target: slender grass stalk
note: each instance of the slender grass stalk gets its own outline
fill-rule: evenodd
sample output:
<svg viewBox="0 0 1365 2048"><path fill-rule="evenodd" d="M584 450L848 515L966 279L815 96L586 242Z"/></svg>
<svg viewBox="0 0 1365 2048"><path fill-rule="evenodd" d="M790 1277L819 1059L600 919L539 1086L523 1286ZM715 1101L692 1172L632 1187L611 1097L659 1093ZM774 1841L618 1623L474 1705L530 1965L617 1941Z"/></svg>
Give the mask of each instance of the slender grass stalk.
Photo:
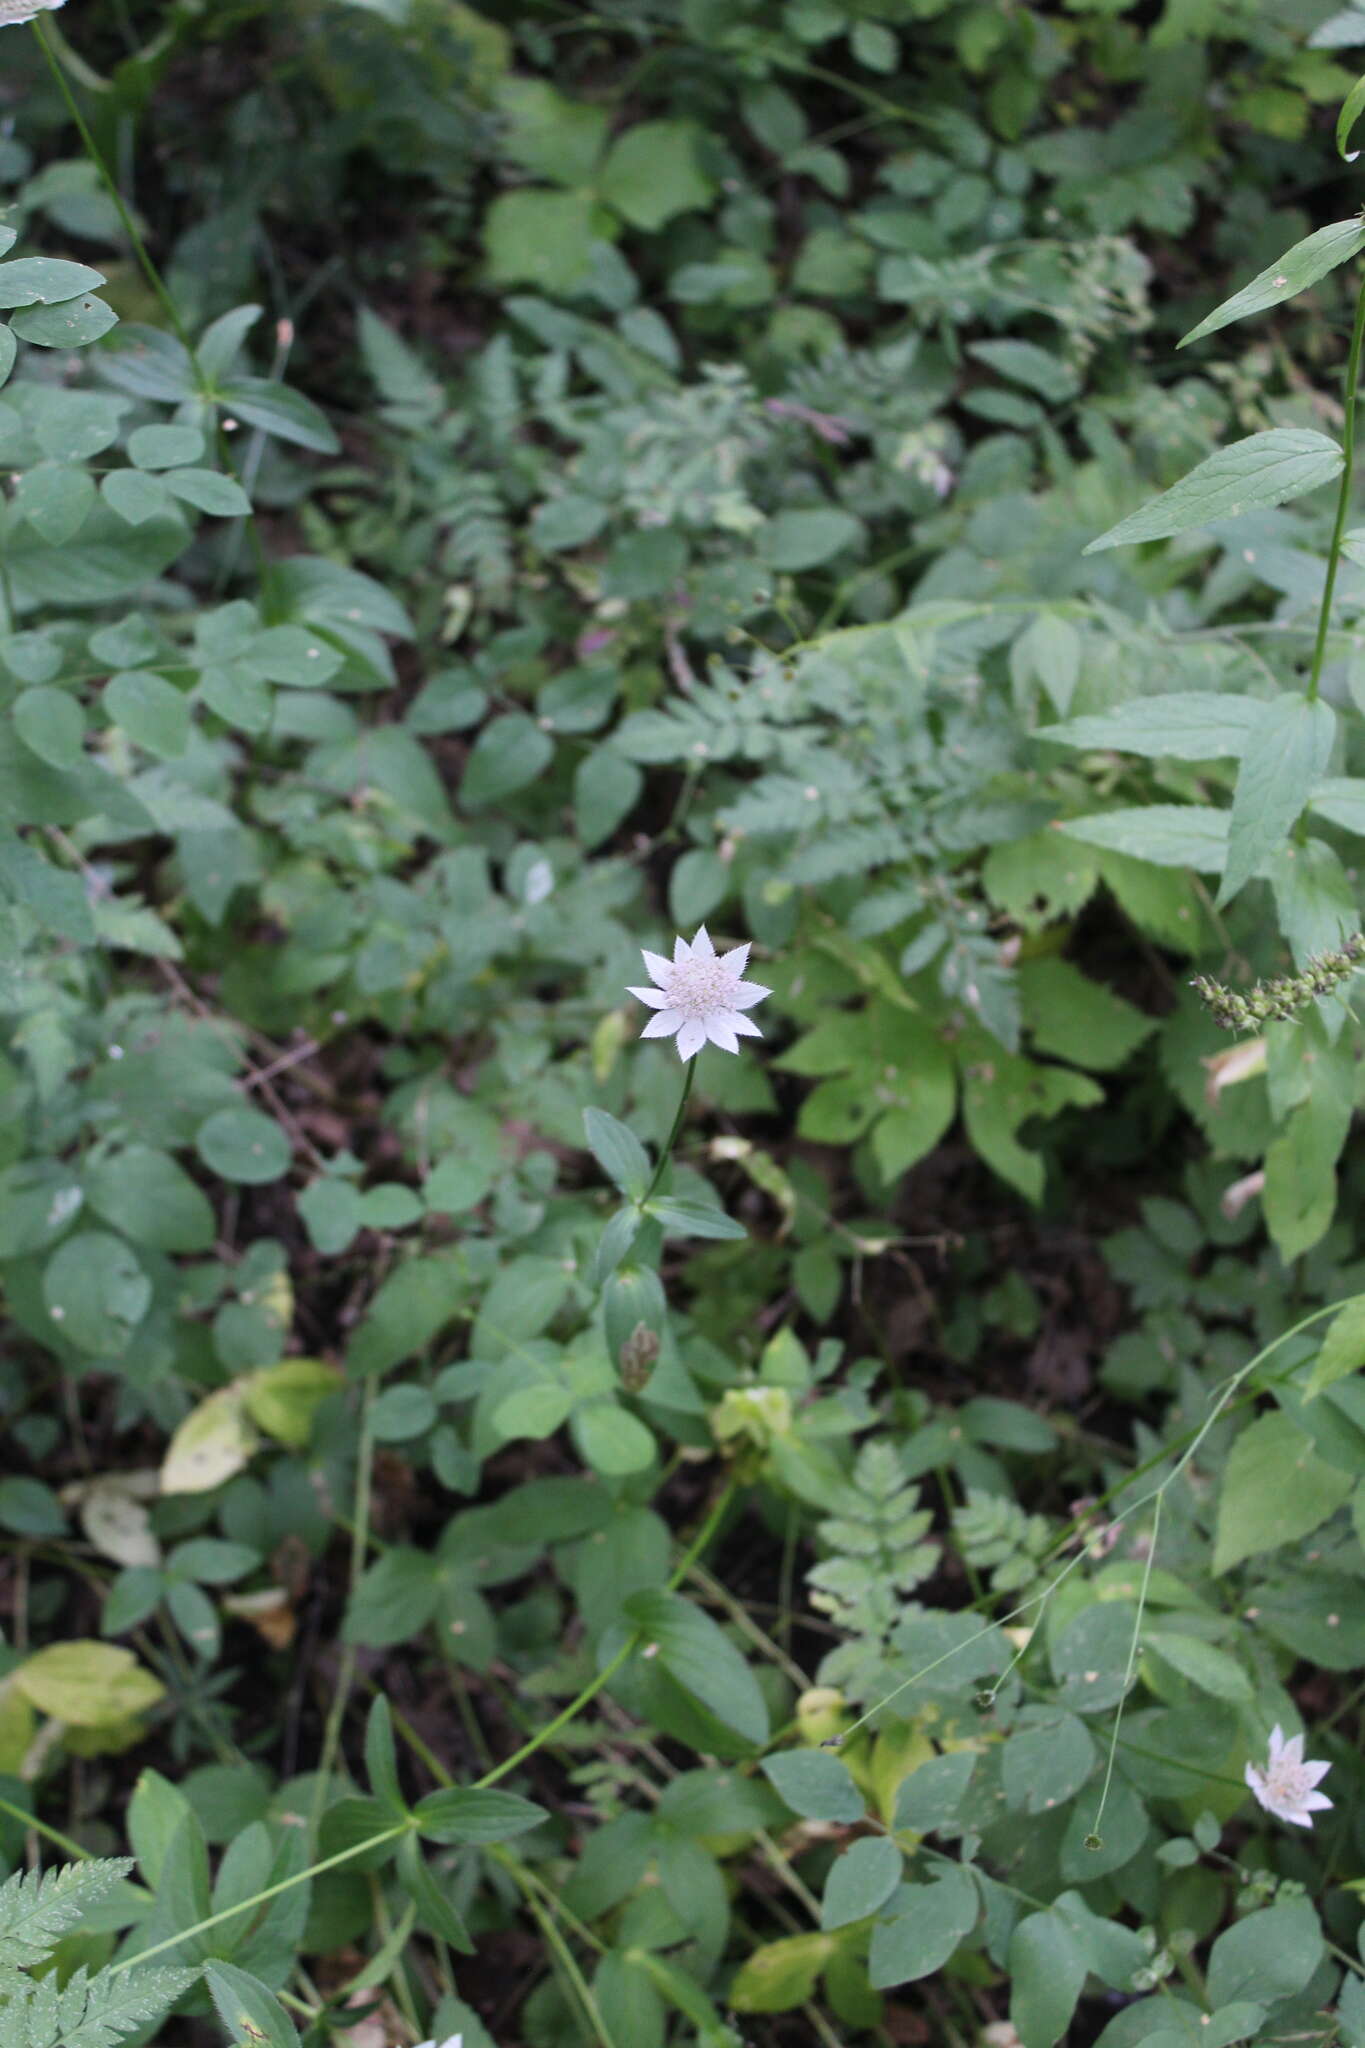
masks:
<svg viewBox="0 0 1365 2048"><path fill-rule="evenodd" d="M1311 667L1306 693L1309 702L1317 701L1325 653L1332 603L1353 479L1357 398L1362 351L1365 340L1365 283L1363 279L1358 295L1345 379L1345 412L1342 439L1344 461L1340 477L1336 514L1329 549L1327 568L1320 606Z"/></svg>

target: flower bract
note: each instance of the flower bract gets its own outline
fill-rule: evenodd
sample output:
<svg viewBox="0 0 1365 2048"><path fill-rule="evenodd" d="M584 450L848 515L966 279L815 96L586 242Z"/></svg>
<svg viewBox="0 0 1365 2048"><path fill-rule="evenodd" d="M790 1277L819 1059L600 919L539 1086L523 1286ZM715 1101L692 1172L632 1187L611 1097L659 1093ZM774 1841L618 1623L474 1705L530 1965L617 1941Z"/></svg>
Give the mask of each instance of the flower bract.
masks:
<svg viewBox="0 0 1365 2048"><path fill-rule="evenodd" d="M719 957L703 924L691 943L676 937L672 961L642 948L643 958L656 987L631 987L629 992L656 1012L641 1032L644 1038L676 1036L679 1056L690 1060L708 1041L731 1053L738 1053L738 1036L763 1036L746 1013L771 992L762 985L741 979L750 949L748 942Z"/></svg>
<svg viewBox="0 0 1365 2048"><path fill-rule="evenodd" d="M1277 1724L1270 1734L1267 1768L1263 1771L1248 1763L1245 1768L1245 1780L1261 1806L1281 1820L1299 1826L1312 1827L1312 1812L1331 1808L1333 1802L1315 1789L1331 1767L1327 1762L1305 1761L1303 1756L1304 1736L1300 1734L1286 1740Z"/></svg>

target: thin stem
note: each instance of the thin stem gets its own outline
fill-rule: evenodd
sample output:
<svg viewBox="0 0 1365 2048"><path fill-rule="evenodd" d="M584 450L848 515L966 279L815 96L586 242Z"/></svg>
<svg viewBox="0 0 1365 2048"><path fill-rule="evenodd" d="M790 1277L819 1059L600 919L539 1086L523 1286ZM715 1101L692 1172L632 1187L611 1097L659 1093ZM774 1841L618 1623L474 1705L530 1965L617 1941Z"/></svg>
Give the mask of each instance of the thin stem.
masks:
<svg viewBox="0 0 1365 2048"><path fill-rule="evenodd" d="M1153 1565L1157 1548L1164 1489L1158 1491L1155 1501L1153 1518L1122 1689L1116 1706L1103 1784L1091 1834L1087 1838L1087 1845L1101 1846L1099 1833L1111 1785L1122 1718L1137 1663L1141 1631Z"/></svg>
<svg viewBox="0 0 1365 2048"><path fill-rule="evenodd" d="M475 1789L484 1789L508 1774L530 1755L544 1746L595 1697L636 1650L644 1637L645 1631L636 1629L612 1658L564 1709L508 1758L475 1781ZM668 1583L670 1591L681 1583L708 1545L734 1494L735 1487L732 1481L722 1490Z"/></svg>
<svg viewBox="0 0 1365 2048"><path fill-rule="evenodd" d="M316 1841L339 1744L342 1726L355 1679L356 1657L354 1646L348 1643L343 1646L336 1685L326 1719L321 1755L318 1762L310 1820L310 1840ZM354 1516L348 1578L351 1598L366 1563L374 1441L371 1423L374 1380L368 1378L363 1395L356 1475Z"/></svg>
<svg viewBox="0 0 1365 2048"><path fill-rule="evenodd" d="M135 257L176 336L188 353L193 357L193 345L176 307L146 247L142 237L71 90L64 71L49 42L43 20L35 17L32 27L62 98L81 138L82 143L114 206Z"/></svg>
<svg viewBox="0 0 1365 2048"><path fill-rule="evenodd" d="M684 1082L671 1129L663 1146L652 1178L641 1200L641 1207L647 1204L657 1190L667 1165L681 1128L695 1075L696 1057L686 1062Z"/></svg>
<svg viewBox="0 0 1365 2048"><path fill-rule="evenodd" d="M1342 440L1343 458L1336 513L1319 613L1311 670L1306 692L1309 703L1317 700L1327 640L1329 621L1352 483L1354 456L1357 391L1363 345L1365 341L1365 281L1362 281L1357 300L1345 381L1345 414Z"/></svg>

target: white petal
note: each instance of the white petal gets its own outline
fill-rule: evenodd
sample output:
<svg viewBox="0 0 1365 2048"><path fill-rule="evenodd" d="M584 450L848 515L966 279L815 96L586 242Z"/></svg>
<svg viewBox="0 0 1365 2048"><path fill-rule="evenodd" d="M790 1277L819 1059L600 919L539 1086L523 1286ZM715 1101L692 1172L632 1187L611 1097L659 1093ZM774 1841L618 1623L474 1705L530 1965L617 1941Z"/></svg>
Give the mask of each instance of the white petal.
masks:
<svg viewBox="0 0 1365 2048"><path fill-rule="evenodd" d="M1278 1760L1285 1746L1285 1740L1282 1729L1278 1723L1272 1728L1269 1740L1269 1756L1272 1767Z"/></svg>
<svg viewBox="0 0 1365 2048"><path fill-rule="evenodd" d="M689 1059L699 1052L706 1041L707 1033L702 1023L695 1019L690 1019L683 1022L677 1038L679 1055L684 1060Z"/></svg>
<svg viewBox="0 0 1365 2048"><path fill-rule="evenodd" d="M1312 1824L1311 1815L1297 1810L1277 1809L1277 1817L1289 1824L1311 1828Z"/></svg>
<svg viewBox="0 0 1365 2048"><path fill-rule="evenodd" d="M705 958L710 959L715 957L714 947L704 924L699 927L692 943L692 957L697 958Z"/></svg>
<svg viewBox="0 0 1365 2048"><path fill-rule="evenodd" d="M762 1030L748 1017L737 1011L725 1012L725 1020L731 1029L739 1035L763 1038Z"/></svg>
<svg viewBox="0 0 1365 2048"><path fill-rule="evenodd" d="M661 988L638 986L630 986L627 991L639 1001L655 1009L668 1007L669 999L667 992Z"/></svg>
<svg viewBox="0 0 1365 2048"><path fill-rule="evenodd" d="M1267 1805L1265 1777L1249 1761L1244 1768L1244 1780L1262 1806Z"/></svg>
<svg viewBox="0 0 1365 2048"><path fill-rule="evenodd" d="M673 959L675 965L682 965L692 958L692 947L680 935L675 937Z"/></svg>
<svg viewBox="0 0 1365 2048"><path fill-rule="evenodd" d="M1302 1766L1302 1770L1305 1783L1311 1786L1316 1786L1332 1767L1330 1763L1310 1760Z"/></svg>
<svg viewBox="0 0 1365 2048"><path fill-rule="evenodd" d="M704 1021L705 1034L711 1043L730 1053L739 1053L738 1041L733 1027L724 1013L711 1013Z"/></svg>
<svg viewBox="0 0 1365 2048"><path fill-rule="evenodd" d="M1334 1803L1323 1794L1315 1791L1307 1791L1299 1802L1302 1809L1306 1811L1313 1811L1330 1810Z"/></svg>
<svg viewBox="0 0 1365 2048"><path fill-rule="evenodd" d="M1304 1737L1301 1733L1296 1735L1282 1745L1281 1758L1296 1767L1302 1765L1303 1755Z"/></svg>
<svg viewBox="0 0 1365 2048"><path fill-rule="evenodd" d="M665 957L642 948L642 955L647 969L653 980L662 987L667 987L673 972L673 966Z"/></svg>
<svg viewBox="0 0 1365 2048"><path fill-rule="evenodd" d="M681 1013L675 1010L663 1009L652 1016L645 1025L640 1034L642 1038L668 1037L681 1027L684 1021Z"/></svg>
<svg viewBox="0 0 1365 2048"><path fill-rule="evenodd" d="M751 942L746 942L732 950L721 958L721 964L732 974L737 977L742 974L751 950Z"/></svg>
<svg viewBox="0 0 1365 2048"><path fill-rule="evenodd" d="M736 1009L748 1009L753 1007L771 993L769 989L755 982L738 980L728 994L729 1003Z"/></svg>

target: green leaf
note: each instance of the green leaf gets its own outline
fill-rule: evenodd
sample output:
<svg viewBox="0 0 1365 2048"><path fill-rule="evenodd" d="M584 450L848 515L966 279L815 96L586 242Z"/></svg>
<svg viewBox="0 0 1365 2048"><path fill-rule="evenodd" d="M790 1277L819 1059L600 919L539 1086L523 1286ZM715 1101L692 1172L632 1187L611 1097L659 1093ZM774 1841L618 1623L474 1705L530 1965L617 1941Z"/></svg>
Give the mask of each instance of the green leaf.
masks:
<svg viewBox="0 0 1365 2048"><path fill-rule="evenodd" d="M1304 1399L1311 1400L1339 1381L1352 1375L1365 1365L1365 1294L1352 1298L1341 1307L1328 1326L1321 1350L1304 1387Z"/></svg>
<svg viewBox="0 0 1365 2048"><path fill-rule="evenodd" d="M408 1811L399 1780L391 1711L387 1700L381 1693L373 1702L367 1719L364 1748L366 1773L371 1795L392 1811L394 1819L401 1818Z"/></svg>
<svg viewBox="0 0 1365 2048"><path fill-rule="evenodd" d="M763 1945L746 1958L732 1981L728 2002L731 2010L740 2013L768 2013L789 2011L811 1997L821 1970L837 1951L835 1938L822 1933L804 1933Z"/></svg>
<svg viewBox="0 0 1365 2048"><path fill-rule="evenodd" d="M291 1145L281 1126L260 1112L243 1107L218 1110L200 1126L194 1143L201 1159L214 1173L236 1184L261 1185L276 1181L290 1169Z"/></svg>
<svg viewBox="0 0 1365 2048"><path fill-rule="evenodd" d="M666 1236L735 1241L745 1238L748 1234L743 1226L727 1216L719 1208L703 1202L666 1197L653 1197L645 1207L644 1213L663 1225Z"/></svg>
<svg viewBox="0 0 1365 2048"><path fill-rule="evenodd" d="M1136 1610L1125 1601L1097 1601L1081 1610L1063 1627L1051 1649L1051 1662L1060 1690L1060 1704L1082 1714L1101 1712L1117 1704L1128 1688L1127 1670L1135 1631Z"/></svg>
<svg viewBox="0 0 1365 2048"><path fill-rule="evenodd" d="M1089 554L1117 546L1163 539L1247 512L1288 502L1338 476L1344 459L1336 441L1309 429L1281 428L1258 433L1213 454L1176 484L1088 545L1082 552Z"/></svg>
<svg viewBox="0 0 1365 2048"><path fill-rule="evenodd" d="M1305 1988L1323 1956L1324 1944L1318 1915L1310 1899L1300 1898L1251 1913L1219 1935L1210 1954L1207 1981L1210 2000L1214 2007L1249 1999L1265 2005L1294 1996Z"/></svg>
<svg viewBox="0 0 1365 2048"><path fill-rule="evenodd" d="M11 593L17 611L42 605L67 606L101 605L119 599L159 575L183 551L189 532L179 512L132 530L107 506L98 503L84 522L78 538L55 547L20 519L13 505L6 508L0 529Z"/></svg>
<svg viewBox="0 0 1365 2048"><path fill-rule="evenodd" d="M201 1190L168 1154L143 1145L130 1145L120 1151L105 1153L88 1166L83 1177L86 1200L99 1216L120 1228L134 1242L163 1252L192 1252L208 1250L215 1240L215 1221L212 1206Z"/></svg>
<svg viewBox="0 0 1365 2048"><path fill-rule="evenodd" d="M1200 762L1241 756L1267 708L1260 699L1210 692L1173 692L1131 699L1108 710L1037 730L1037 739L1081 749L1113 749L1151 758L1169 758Z"/></svg>
<svg viewBox="0 0 1365 2048"><path fill-rule="evenodd" d="M628 1127L601 1109L590 1107L583 1112L584 1126L590 1150L609 1177L622 1192L635 1201L642 1196L650 1181L651 1165L643 1146Z"/></svg>
<svg viewBox="0 0 1365 2048"><path fill-rule="evenodd" d="M1009 1943L1008 1970L1011 1983L1010 2018L1025 2048L1054 2048L1069 2026L1088 1973L1074 1936L1054 1911L1031 1914L1016 1926Z"/></svg>
<svg viewBox="0 0 1365 2048"><path fill-rule="evenodd" d="M14 335L34 345L57 349L79 348L93 343L117 325L117 314L105 301L91 294L83 294L58 303L18 311L11 317L10 328Z"/></svg>
<svg viewBox="0 0 1365 2048"><path fill-rule="evenodd" d="M554 741L527 713L511 712L496 717L481 731L468 757L459 793L460 803L467 809L482 809L528 786L542 774L554 755Z"/></svg>
<svg viewBox="0 0 1365 2048"><path fill-rule="evenodd" d="M204 435L197 426L173 425L150 425L137 428L128 436L127 451L130 461L140 470L161 470L199 462L205 451Z"/></svg>
<svg viewBox="0 0 1365 2048"><path fill-rule="evenodd" d="M165 471L163 481L173 495L210 516L235 517L249 515L252 509L250 498L239 482L220 471L206 468L185 468Z"/></svg>
<svg viewBox="0 0 1365 2048"><path fill-rule="evenodd" d="M250 425L278 439L325 455L339 453L340 443L322 411L304 395L276 381L254 376L229 379L216 387L214 395L220 407Z"/></svg>
<svg viewBox="0 0 1365 2048"><path fill-rule="evenodd" d="M121 1356L152 1301L152 1282L125 1240L106 1232L86 1230L65 1240L48 1261L43 1277L43 1297L55 1331L80 1350L93 1355Z"/></svg>
<svg viewBox="0 0 1365 2048"><path fill-rule="evenodd" d="M1032 1035L1034 1051L1059 1057L1090 1070L1105 1072L1120 1068L1136 1048L1156 1029L1155 1020L1144 1017L1140 1011L1082 972L1069 961L1055 956L1021 962L1018 978L1023 1020Z"/></svg>
<svg viewBox="0 0 1365 2048"><path fill-rule="evenodd" d="M1258 1417L1237 1438L1227 1459L1219 1502L1213 1571L1222 1574L1247 1558L1295 1541L1319 1527L1341 1506L1352 1490L1353 1477L1317 1456L1310 1439L1283 1412Z"/></svg>
<svg viewBox="0 0 1365 2048"><path fill-rule="evenodd" d="M1083 843L1168 867L1191 868L1204 873L1220 873L1226 861L1230 814L1202 806L1153 804L1058 821L1055 830Z"/></svg>
<svg viewBox="0 0 1365 2048"><path fill-rule="evenodd" d="M480 1844L510 1840L537 1827L550 1817L541 1805L493 1788L455 1787L433 1792L419 1801L414 1810L420 1833L427 1839L443 1843L465 1843Z"/></svg>
<svg viewBox="0 0 1365 2048"><path fill-rule="evenodd" d="M100 489L106 505L125 523L136 527L172 513L172 500L161 479L134 469L121 469L109 472L102 479Z"/></svg>
<svg viewBox="0 0 1365 2048"><path fill-rule="evenodd" d="M680 214L708 206L716 188L701 169L696 155L701 132L689 121L657 120L633 126L613 144L597 181L600 197L634 227L653 232Z"/></svg>
<svg viewBox="0 0 1365 2048"><path fill-rule="evenodd" d="M67 1535L66 1518L59 1501L48 1486L34 1478L14 1476L0 1479L0 1525L18 1535L36 1538Z"/></svg>
<svg viewBox="0 0 1365 2048"><path fill-rule="evenodd" d="M849 1823L863 1819L867 1803L841 1759L831 1751L815 1748L783 1751L764 1759L760 1768L789 1807L801 1817L823 1821Z"/></svg>
<svg viewBox="0 0 1365 2048"><path fill-rule="evenodd" d="M1216 905L1225 906L1280 845L1304 809L1330 755L1336 728L1335 714L1326 703L1293 694L1267 704L1243 754L1229 824L1227 859Z"/></svg>
<svg viewBox="0 0 1365 2048"><path fill-rule="evenodd" d="M972 1752L953 1752L933 1757L917 1767L902 1782L898 1790L894 1814L896 1827L927 1833L942 1828L955 1817L975 1769L978 1757Z"/></svg>
<svg viewBox="0 0 1365 2048"><path fill-rule="evenodd" d="M500 150L532 176L571 188L590 185L608 134L610 119L603 107L570 100L545 80L510 74L499 80L494 98L505 125L499 140Z"/></svg>
<svg viewBox="0 0 1365 2048"><path fill-rule="evenodd" d="M580 1403L571 1414L571 1426L577 1448L586 1463L603 1477L622 1478L648 1469L655 1459L655 1442L650 1429L611 1398Z"/></svg>
<svg viewBox="0 0 1365 2048"><path fill-rule="evenodd" d="M134 1869L132 1858L100 1859L67 1865L47 1872L17 1871L0 1886L0 1942L8 1962L27 1969L42 1962L57 1944Z"/></svg>
<svg viewBox="0 0 1365 2048"><path fill-rule="evenodd" d="M1348 144L1355 124L1365 106L1365 75L1352 86L1340 110L1336 126L1336 145L1339 155L1349 160Z"/></svg>
<svg viewBox="0 0 1365 2048"><path fill-rule="evenodd" d="M859 539L863 529L860 521L836 506L788 509L775 515L761 531L760 542L765 559L777 570L794 573L822 565Z"/></svg>
<svg viewBox="0 0 1365 2048"><path fill-rule="evenodd" d="M298 2035L291 2020L270 1990L248 1971L226 1961L217 1960L207 1963L205 1979L216 2010L232 2042L250 2048L298 2048Z"/></svg>
<svg viewBox="0 0 1365 2048"><path fill-rule="evenodd" d="M1146 1631L1144 1647L1202 1691L1213 1697L1248 1704L1254 1697L1254 1688L1249 1677L1240 1664L1226 1652L1199 1638L1165 1629Z"/></svg>
<svg viewBox="0 0 1365 2048"><path fill-rule="evenodd" d="M188 744L191 727L191 709L188 699L164 678L150 671L138 670L114 674L104 689L102 704L109 717L139 746L161 759L173 759L183 755Z"/></svg>
<svg viewBox="0 0 1365 2048"><path fill-rule="evenodd" d="M15 727L24 744L52 767L66 769L80 762L84 752L85 723L79 702L66 691L48 685L41 685L21 692L10 710Z"/></svg>
<svg viewBox="0 0 1365 2048"><path fill-rule="evenodd" d="M624 1612L634 1627L647 1637L663 1668L727 1727L757 1747L768 1740L769 1724L765 1700L747 1663L717 1624L699 1608L676 1593L651 1590L634 1593L624 1603Z"/></svg>
<svg viewBox="0 0 1365 2048"><path fill-rule="evenodd" d="M969 1869L951 1865L934 1884L909 1886L898 1896L896 1917L878 1922L872 1935L868 1961L869 1981L878 1990L925 1978L942 1968L975 1924L981 1907L978 1889Z"/></svg>
<svg viewBox="0 0 1365 2048"><path fill-rule="evenodd" d="M490 283L496 286L529 283L552 295L568 294L584 283L590 269L595 202L587 191L555 192L541 187L504 193L492 202L484 217L484 237Z"/></svg>
<svg viewBox="0 0 1365 2048"><path fill-rule="evenodd" d="M1298 243L1208 315L1177 343L1181 348L1236 321L1245 319L1294 297L1365 248L1365 224L1358 216L1328 225Z"/></svg>
<svg viewBox="0 0 1365 2048"><path fill-rule="evenodd" d="M52 462L44 462L33 467L20 478L13 501L22 518L46 541L55 546L61 546L79 532L96 501L95 486L86 470Z"/></svg>
<svg viewBox="0 0 1365 2048"><path fill-rule="evenodd" d="M821 1908L821 1928L830 1932L869 1916L885 1903L901 1880L904 1865L901 1851L886 1837L858 1839L832 1865L824 1887Z"/></svg>
<svg viewBox="0 0 1365 2048"><path fill-rule="evenodd" d="M435 1166L423 1185L423 1198L430 1213L462 1214L477 1206L487 1195L497 1175L498 1163L494 1159L449 1155Z"/></svg>
<svg viewBox="0 0 1365 2048"><path fill-rule="evenodd" d="M28 307L37 304L49 305L71 299L105 283L104 274L80 264L51 258L24 258L0 263L0 308Z"/></svg>
<svg viewBox="0 0 1365 2048"><path fill-rule="evenodd" d="M423 1927L462 1953L474 1954L474 1946L464 1921L448 1895L449 1888L438 1885L422 1855L418 1836L409 1833L399 1843L395 1866L398 1882L409 1898Z"/></svg>
<svg viewBox="0 0 1365 2048"><path fill-rule="evenodd" d="M573 791L575 823L579 838L585 850L592 851L612 835L637 803L644 787L644 777L641 769L605 745L597 745L581 759L575 772Z"/></svg>

